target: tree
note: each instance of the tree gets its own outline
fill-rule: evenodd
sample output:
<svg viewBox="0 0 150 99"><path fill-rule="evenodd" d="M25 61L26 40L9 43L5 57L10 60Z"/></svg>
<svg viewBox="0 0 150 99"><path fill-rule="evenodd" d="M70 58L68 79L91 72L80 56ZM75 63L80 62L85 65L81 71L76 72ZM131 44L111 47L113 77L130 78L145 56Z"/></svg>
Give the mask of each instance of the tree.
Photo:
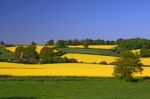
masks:
<svg viewBox="0 0 150 99"><path fill-rule="evenodd" d="M0 45L5 45L4 41L0 41Z"/></svg>
<svg viewBox="0 0 150 99"><path fill-rule="evenodd" d="M82 42L84 48L88 48L90 44L91 45L92 44L92 40L90 39L86 39L82 41Z"/></svg>
<svg viewBox="0 0 150 99"><path fill-rule="evenodd" d="M49 47L43 47L40 52L40 56L39 54L41 62L42 63L48 63L49 59L51 59L53 57L54 53L53 49Z"/></svg>
<svg viewBox="0 0 150 99"><path fill-rule="evenodd" d="M39 58L38 53L36 50L36 46L32 45L30 45L26 47L25 54L27 58L33 58L38 59Z"/></svg>
<svg viewBox="0 0 150 99"><path fill-rule="evenodd" d="M143 69L142 67L142 63L140 62L139 55L137 53L135 54L129 51L125 51L127 52L122 52L120 57L116 62L116 64L114 68L114 76L118 77L122 79L128 80L133 78L134 73L142 73Z"/></svg>
<svg viewBox="0 0 150 99"><path fill-rule="evenodd" d="M49 42L48 40L46 44L44 45L49 46L50 46L54 45L54 40L49 40Z"/></svg>
<svg viewBox="0 0 150 99"><path fill-rule="evenodd" d="M89 46L88 42L84 42L83 45L84 48L88 48Z"/></svg>
<svg viewBox="0 0 150 99"><path fill-rule="evenodd" d="M35 63L37 63L39 58L38 54L36 50L36 46L31 45L26 47L20 46L18 46L15 51L16 60L19 62L26 63L32 63L30 64Z"/></svg>
<svg viewBox="0 0 150 99"><path fill-rule="evenodd" d="M38 45L36 43L32 41L31 44L32 45Z"/></svg>
<svg viewBox="0 0 150 99"><path fill-rule="evenodd" d="M67 46L67 45L65 41L66 40L59 40L56 42L56 46L62 48L68 47Z"/></svg>
<svg viewBox="0 0 150 99"><path fill-rule="evenodd" d="M150 55L150 50L147 48L142 48L140 51L140 56L143 57L149 57Z"/></svg>
<svg viewBox="0 0 150 99"><path fill-rule="evenodd" d="M23 62L23 61L25 57L25 49L26 51L25 47L21 46L18 46L15 51L15 57L18 62Z"/></svg>

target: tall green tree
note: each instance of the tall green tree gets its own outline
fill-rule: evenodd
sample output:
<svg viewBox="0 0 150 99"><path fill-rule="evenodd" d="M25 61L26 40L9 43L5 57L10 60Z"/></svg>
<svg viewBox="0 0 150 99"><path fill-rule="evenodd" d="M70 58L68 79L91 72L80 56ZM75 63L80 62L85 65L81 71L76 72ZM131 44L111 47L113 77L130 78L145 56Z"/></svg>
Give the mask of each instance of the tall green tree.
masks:
<svg viewBox="0 0 150 99"><path fill-rule="evenodd" d="M0 41L0 45L5 45L4 41Z"/></svg>
<svg viewBox="0 0 150 99"><path fill-rule="evenodd" d="M56 46L62 48L68 47L67 46L66 41L64 40L59 40L56 42Z"/></svg>
<svg viewBox="0 0 150 99"><path fill-rule="evenodd" d="M38 54L36 50L36 46L32 45L26 47L20 46L18 46L15 51L15 55L16 59L18 62L27 63L37 63L39 58Z"/></svg>
<svg viewBox="0 0 150 99"><path fill-rule="evenodd" d="M22 46L18 46L15 50L15 57L18 62L23 62L23 61L25 57L25 52L26 48Z"/></svg>
<svg viewBox="0 0 150 99"><path fill-rule="evenodd" d="M114 68L114 75L115 77L119 77L119 78L128 80L129 79L133 78L134 74L137 73L142 73L143 70L141 60L140 62L139 55L137 53L135 54L129 51L124 51L126 52L122 52L120 57L116 62L116 64Z"/></svg>
<svg viewBox="0 0 150 99"><path fill-rule="evenodd" d="M53 49L49 47L43 47L40 52L40 55L39 53L41 63L48 63L49 60L53 57L54 53Z"/></svg>
<svg viewBox="0 0 150 99"><path fill-rule="evenodd" d="M32 41L31 44L32 45L38 45L36 43Z"/></svg>
<svg viewBox="0 0 150 99"><path fill-rule="evenodd" d="M50 46L54 45L54 40L49 40L49 42L48 40L46 44L44 45L49 46Z"/></svg>

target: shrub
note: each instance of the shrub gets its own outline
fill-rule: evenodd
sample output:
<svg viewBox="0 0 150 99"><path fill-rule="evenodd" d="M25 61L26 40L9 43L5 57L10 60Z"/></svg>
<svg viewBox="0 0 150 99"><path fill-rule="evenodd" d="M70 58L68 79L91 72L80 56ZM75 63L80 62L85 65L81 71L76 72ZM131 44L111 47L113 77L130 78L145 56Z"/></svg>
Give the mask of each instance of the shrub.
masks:
<svg viewBox="0 0 150 99"><path fill-rule="evenodd" d="M118 63L115 61L111 62L110 61L109 65L116 65Z"/></svg>
<svg viewBox="0 0 150 99"><path fill-rule="evenodd" d="M77 59L71 58L69 59L67 59L67 63L78 63Z"/></svg>
<svg viewBox="0 0 150 99"><path fill-rule="evenodd" d="M101 61L101 62L98 63L100 64L107 65L109 64L105 61Z"/></svg>

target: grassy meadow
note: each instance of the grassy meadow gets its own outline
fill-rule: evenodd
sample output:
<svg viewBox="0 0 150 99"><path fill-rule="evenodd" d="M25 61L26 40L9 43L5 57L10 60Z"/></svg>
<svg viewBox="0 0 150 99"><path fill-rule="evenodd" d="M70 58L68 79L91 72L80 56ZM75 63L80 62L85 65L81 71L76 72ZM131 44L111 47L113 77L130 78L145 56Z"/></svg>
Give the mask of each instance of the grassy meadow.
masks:
<svg viewBox="0 0 150 99"><path fill-rule="evenodd" d="M116 79L110 79L100 78L102 79L96 78L82 78L84 77L78 78L74 78L54 77L50 78L45 77L41 78L37 77L30 77L26 78L16 77L10 78L12 77L5 78L1 77L0 80L0 99L149 99L150 95L149 93L150 91L150 87L149 85L150 81L148 80L136 83L130 82L126 82Z"/></svg>

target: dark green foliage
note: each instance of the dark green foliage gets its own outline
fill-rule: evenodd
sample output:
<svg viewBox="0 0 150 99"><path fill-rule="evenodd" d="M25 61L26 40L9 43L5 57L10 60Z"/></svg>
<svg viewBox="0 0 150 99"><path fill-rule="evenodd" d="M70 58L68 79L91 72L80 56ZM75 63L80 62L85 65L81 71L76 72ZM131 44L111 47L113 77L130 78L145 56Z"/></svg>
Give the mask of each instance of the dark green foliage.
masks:
<svg viewBox="0 0 150 99"><path fill-rule="evenodd" d="M75 59L70 58L72 59L70 59L66 57L60 57L65 53L61 51L55 52L52 50L54 49L49 47L45 47L41 49L40 54L40 62L43 63L75 63L78 61Z"/></svg>
<svg viewBox="0 0 150 99"><path fill-rule="evenodd" d="M83 47L86 48L88 48L89 44L87 41L84 41L83 43Z"/></svg>
<svg viewBox="0 0 150 99"><path fill-rule="evenodd" d="M140 51L140 56L143 57L150 57L150 50L147 48L142 48Z"/></svg>
<svg viewBox="0 0 150 99"><path fill-rule="evenodd" d="M25 52L26 48L22 46L18 46L15 51L15 57L18 62L24 61L23 60L24 57L25 59Z"/></svg>
<svg viewBox="0 0 150 99"><path fill-rule="evenodd" d="M90 39L84 39L80 40L76 39L72 40L71 39L67 40L58 40L56 43L57 46L60 47L58 46L63 47L59 45L64 45L65 44L66 45L75 45L73 46L78 45L83 45L85 41L88 42L88 45L115 45L116 42L111 40L104 40L98 39L94 40ZM59 44L58 45L58 43L59 43ZM62 44L62 43L63 43L63 44Z"/></svg>
<svg viewBox="0 0 150 99"><path fill-rule="evenodd" d="M100 39L96 39L98 40L95 40L95 45L105 45L105 41Z"/></svg>
<svg viewBox="0 0 150 99"><path fill-rule="evenodd" d="M14 47L16 45L10 44L5 44L5 47Z"/></svg>
<svg viewBox="0 0 150 99"><path fill-rule="evenodd" d="M49 63L49 60L54 56L54 52L52 48L48 47L43 47L40 52L40 55L39 53L41 63Z"/></svg>
<svg viewBox="0 0 150 99"><path fill-rule="evenodd" d="M114 76L116 77L120 77L118 78L124 79L126 80L131 79L133 78L133 74L136 73L142 73L143 70L141 62L139 58L139 55L137 54L135 54L129 51L125 51L127 52L122 52L120 57L116 62L116 64L114 68Z"/></svg>
<svg viewBox="0 0 150 99"><path fill-rule="evenodd" d="M39 58L38 54L36 50L36 46L32 45L26 47L20 46L18 46L15 51L15 54L17 62L20 62L29 64L33 64L38 63L39 59Z"/></svg>
<svg viewBox="0 0 150 99"><path fill-rule="evenodd" d="M54 45L54 40L49 40L49 42L48 40L46 44L44 45L49 46L50 46Z"/></svg>
<svg viewBox="0 0 150 99"><path fill-rule="evenodd" d="M77 59L72 58L68 58L67 61L67 63L78 63Z"/></svg>
<svg viewBox="0 0 150 99"><path fill-rule="evenodd" d="M34 58L38 59L39 58L38 54L36 50L36 46L32 45L26 47L26 49L25 53L26 51L25 56L28 58Z"/></svg>
<svg viewBox="0 0 150 99"><path fill-rule="evenodd" d="M5 45L4 41L0 41L0 45Z"/></svg>
<svg viewBox="0 0 150 99"><path fill-rule="evenodd" d="M36 43L32 41L31 44L32 45L38 45Z"/></svg>
<svg viewBox="0 0 150 99"><path fill-rule="evenodd" d="M101 62L98 63L100 64L107 65L109 64L105 61L101 61Z"/></svg>
<svg viewBox="0 0 150 99"><path fill-rule="evenodd" d="M66 41L64 40L59 40L56 42L56 46L62 48L68 47L67 46Z"/></svg>
<svg viewBox="0 0 150 99"><path fill-rule="evenodd" d="M118 63L115 61L111 62L110 61L109 65L116 65Z"/></svg>
<svg viewBox="0 0 150 99"><path fill-rule="evenodd" d="M0 61L11 62L15 60L15 54L12 52L8 50L3 47L0 47Z"/></svg>
<svg viewBox="0 0 150 99"><path fill-rule="evenodd" d="M113 56L119 56L119 54L115 52L111 51L113 50L99 49L95 49L87 48L89 49L79 48L56 48L57 50L62 51L68 53L73 53L86 54L100 55Z"/></svg>
<svg viewBox="0 0 150 99"><path fill-rule="evenodd" d="M118 39L117 42L118 47L122 50L123 49L124 49L127 50L125 49L130 50L137 49L146 48L150 48L150 40L145 39L141 38L135 38L131 39Z"/></svg>
<svg viewBox="0 0 150 99"><path fill-rule="evenodd" d="M74 39L73 41L72 39L72 44L69 45L81 45L81 43L78 39Z"/></svg>

